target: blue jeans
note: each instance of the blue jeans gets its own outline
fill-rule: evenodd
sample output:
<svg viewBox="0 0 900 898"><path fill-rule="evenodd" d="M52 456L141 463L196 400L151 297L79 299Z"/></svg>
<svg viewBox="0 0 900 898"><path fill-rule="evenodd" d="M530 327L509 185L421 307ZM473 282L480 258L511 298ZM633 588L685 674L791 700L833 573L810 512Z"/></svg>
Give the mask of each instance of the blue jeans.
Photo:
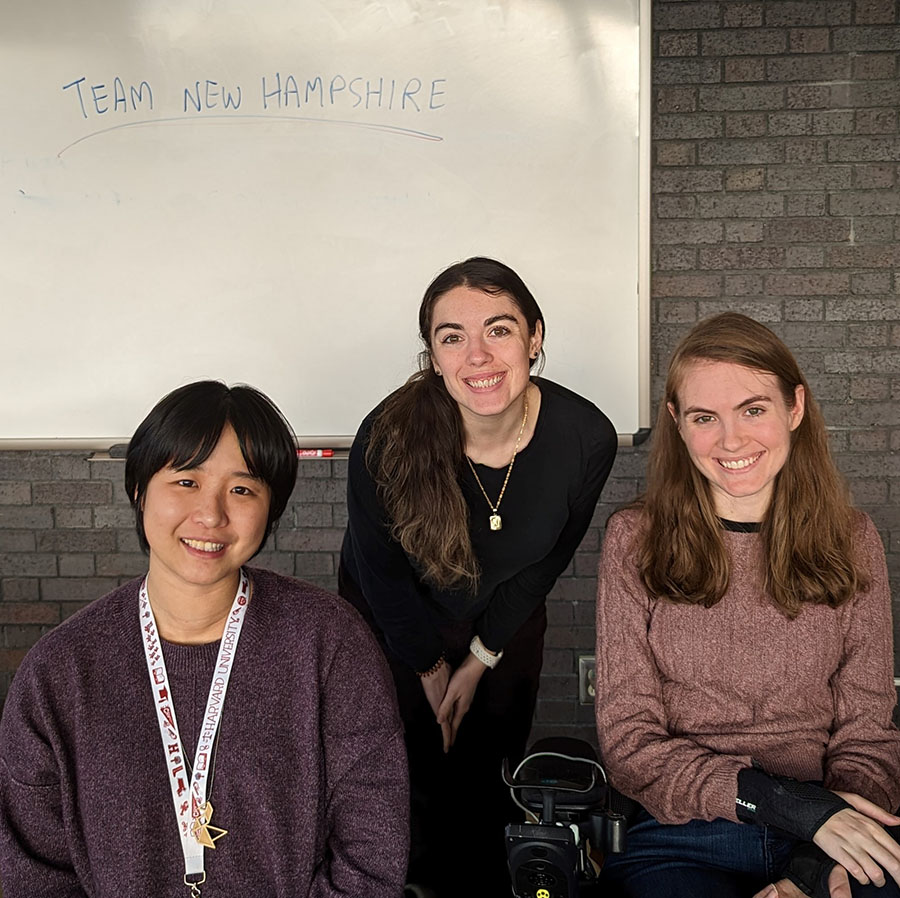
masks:
<svg viewBox="0 0 900 898"><path fill-rule="evenodd" d="M625 854L608 856L601 877L604 888L599 892L606 898L749 898L766 885L779 879L795 842L764 827L719 819L712 821L694 821L678 825L660 824L643 810L627 832ZM853 898L900 898L900 889L889 877L885 887L861 886L851 879Z"/></svg>

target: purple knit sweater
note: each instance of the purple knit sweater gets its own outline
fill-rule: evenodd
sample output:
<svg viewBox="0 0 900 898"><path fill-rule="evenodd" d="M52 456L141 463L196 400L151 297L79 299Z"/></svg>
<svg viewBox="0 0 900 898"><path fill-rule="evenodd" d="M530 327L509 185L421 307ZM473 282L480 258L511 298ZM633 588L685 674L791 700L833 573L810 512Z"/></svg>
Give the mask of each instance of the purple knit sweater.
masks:
<svg viewBox="0 0 900 898"><path fill-rule="evenodd" d="M211 792L215 823L229 831L205 857L207 878L202 898L303 898L396 898L401 892L406 867L408 798L405 755L392 684L382 654L356 612L341 600L310 585L253 568L254 587L225 700ZM119 898L124 895L187 898L182 854L138 625L138 581L133 581L90 605L41 639L27 656L15 678L0 723L0 877L4 898ZM184 748L192 759L219 643L185 646L163 643Z"/></svg>
<svg viewBox="0 0 900 898"><path fill-rule="evenodd" d="M869 518L858 514L857 546L869 563L872 585L839 609L808 604L792 622L772 604L763 591L762 547L757 533L722 532L732 560L731 582L723 598L713 608L650 600L640 582L634 560L634 542L640 520L638 511L623 511L610 520L600 567L597 615L597 719L599 744L613 784L666 824L721 817L735 821L736 773L755 759L769 772L823 782L827 788L858 793L893 812L900 801L900 734L890 721L896 700L892 677L893 660L890 597L882 543Z"/></svg>

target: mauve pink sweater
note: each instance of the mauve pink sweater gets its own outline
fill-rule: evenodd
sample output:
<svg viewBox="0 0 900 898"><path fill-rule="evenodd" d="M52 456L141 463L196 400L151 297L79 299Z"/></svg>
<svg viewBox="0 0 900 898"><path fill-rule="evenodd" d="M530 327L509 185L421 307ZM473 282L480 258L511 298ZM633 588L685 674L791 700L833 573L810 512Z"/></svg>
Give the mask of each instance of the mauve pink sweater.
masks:
<svg viewBox="0 0 900 898"><path fill-rule="evenodd" d="M809 605L791 622L763 594L762 550L758 533L723 532L732 560L731 584L722 600L711 608L650 600L638 578L633 547L641 513L630 509L614 515L609 524L600 565L597 616L597 719L599 746L613 784L665 824L719 818L735 820L736 773L755 759L769 772L823 782L827 788L859 793L892 812L900 802L900 734L891 722L895 702L890 599L883 545L869 517L859 513L857 535L862 556L869 559L872 586L839 609Z"/></svg>

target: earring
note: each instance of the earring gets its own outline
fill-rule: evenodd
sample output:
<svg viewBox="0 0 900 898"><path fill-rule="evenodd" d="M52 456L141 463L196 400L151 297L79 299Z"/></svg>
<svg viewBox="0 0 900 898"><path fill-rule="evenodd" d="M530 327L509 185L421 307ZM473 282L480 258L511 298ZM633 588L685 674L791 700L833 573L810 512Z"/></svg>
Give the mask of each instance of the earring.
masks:
<svg viewBox="0 0 900 898"><path fill-rule="evenodd" d="M442 377L442 373L439 369L435 368L434 370L435 374L439 377Z"/></svg>

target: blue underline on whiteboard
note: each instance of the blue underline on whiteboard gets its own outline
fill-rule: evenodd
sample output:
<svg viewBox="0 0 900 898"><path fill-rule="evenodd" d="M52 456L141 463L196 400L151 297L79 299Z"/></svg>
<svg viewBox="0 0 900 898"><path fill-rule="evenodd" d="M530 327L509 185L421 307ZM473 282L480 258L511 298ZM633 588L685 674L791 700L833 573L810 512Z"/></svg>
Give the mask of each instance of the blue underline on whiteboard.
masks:
<svg viewBox="0 0 900 898"><path fill-rule="evenodd" d="M294 116L259 114L230 114L228 115L206 115L196 118L174 117L136 121L123 123L86 134L62 148L57 154L58 158L77 145L100 135L127 128L152 126L161 124L180 123L195 124L207 121L231 121L251 119L265 121L276 121L303 124L346 126L396 134L400 136L429 141L444 141L442 136L422 131L384 124Z"/></svg>

